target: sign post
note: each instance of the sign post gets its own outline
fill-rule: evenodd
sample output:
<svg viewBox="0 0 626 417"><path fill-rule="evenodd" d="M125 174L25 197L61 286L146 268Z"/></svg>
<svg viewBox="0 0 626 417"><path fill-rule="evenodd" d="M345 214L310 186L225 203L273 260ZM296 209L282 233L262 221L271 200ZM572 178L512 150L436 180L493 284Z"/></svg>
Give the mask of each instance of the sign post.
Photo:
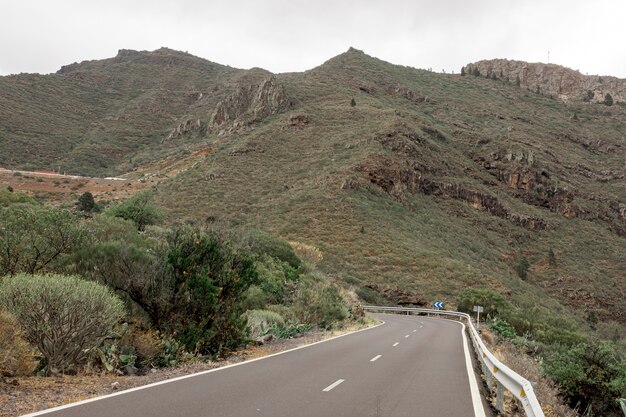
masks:
<svg viewBox="0 0 626 417"><path fill-rule="evenodd" d="M483 308L483 306L473 306L473 311L477 313L477 329L481 328L480 327L480 313L484 311Z"/></svg>

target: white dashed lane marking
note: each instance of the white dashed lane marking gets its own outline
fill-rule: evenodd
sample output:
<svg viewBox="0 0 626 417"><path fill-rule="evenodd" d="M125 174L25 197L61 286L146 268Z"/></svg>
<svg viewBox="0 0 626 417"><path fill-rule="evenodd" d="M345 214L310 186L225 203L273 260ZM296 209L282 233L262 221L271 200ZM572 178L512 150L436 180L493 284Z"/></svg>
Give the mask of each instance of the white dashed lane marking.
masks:
<svg viewBox="0 0 626 417"><path fill-rule="evenodd" d="M323 389L323 392L328 392L330 391L345 381L344 379L338 379L337 381L327 387Z"/></svg>
<svg viewBox="0 0 626 417"><path fill-rule="evenodd" d="M379 359L382 355L378 355L376 356L370 360L370 362L374 362Z"/></svg>

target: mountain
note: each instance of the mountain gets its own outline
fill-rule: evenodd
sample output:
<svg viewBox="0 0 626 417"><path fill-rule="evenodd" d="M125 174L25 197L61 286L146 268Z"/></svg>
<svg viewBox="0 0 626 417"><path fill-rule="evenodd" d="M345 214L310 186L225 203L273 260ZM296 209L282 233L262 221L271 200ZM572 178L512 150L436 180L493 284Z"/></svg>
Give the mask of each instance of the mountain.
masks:
<svg viewBox="0 0 626 417"><path fill-rule="evenodd" d="M256 225L288 239L318 246L324 254L322 267L372 302L385 297L392 302L421 305L437 300L455 302L458 292L467 287L491 288L525 309L529 316L574 314L585 327L597 319L626 323L626 122L626 111L617 93L614 106L575 100L561 101L533 89L510 78L444 74L389 64L353 48L304 73L273 74L261 69L240 70L220 65L187 54L163 48L152 52L120 51L115 58L69 65L52 75L20 75L0 77L0 167L54 169L90 175L122 175L130 179L154 182L158 203L166 209L170 221L225 222ZM542 79L548 86L555 83L546 72ZM491 67L475 64L485 76Z"/></svg>

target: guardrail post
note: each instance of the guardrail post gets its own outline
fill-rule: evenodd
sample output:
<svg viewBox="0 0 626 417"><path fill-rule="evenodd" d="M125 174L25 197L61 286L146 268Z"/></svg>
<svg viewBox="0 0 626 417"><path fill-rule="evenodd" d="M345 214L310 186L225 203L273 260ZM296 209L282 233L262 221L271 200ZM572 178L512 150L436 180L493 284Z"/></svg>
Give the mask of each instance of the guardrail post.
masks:
<svg viewBox="0 0 626 417"><path fill-rule="evenodd" d="M496 408L500 413L504 413L504 390L502 385L498 382L496 383L497 389L496 404Z"/></svg>
<svg viewBox="0 0 626 417"><path fill-rule="evenodd" d="M486 375L486 379L487 385L490 391L492 390L492 376L490 372L488 371L484 374Z"/></svg>

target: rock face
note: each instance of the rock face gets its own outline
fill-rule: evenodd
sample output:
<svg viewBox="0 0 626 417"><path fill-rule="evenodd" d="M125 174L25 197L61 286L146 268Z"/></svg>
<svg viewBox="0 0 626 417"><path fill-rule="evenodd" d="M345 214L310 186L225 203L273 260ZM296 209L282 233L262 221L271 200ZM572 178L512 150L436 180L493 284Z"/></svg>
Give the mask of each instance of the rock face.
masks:
<svg viewBox="0 0 626 417"><path fill-rule="evenodd" d="M176 128L173 128L169 135L165 140L167 141L175 139L179 137L187 135L193 132L197 133L202 134L206 131L206 123L199 119L189 119L184 122L179 124Z"/></svg>
<svg viewBox="0 0 626 417"><path fill-rule="evenodd" d="M232 124L230 130L236 130L242 127L250 125L267 117L281 112L290 107L290 103L287 99L283 86L278 84L274 76L270 76L258 84L238 85L233 93L217 104L216 108L211 117L211 125L220 129L230 122Z"/></svg>
<svg viewBox="0 0 626 417"><path fill-rule="evenodd" d="M581 101L604 102L606 94L610 94L614 102L626 102L626 80L608 76L584 75L578 71L554 64L534 63L502 59L494 59L492 60L484 60L468 64L464 68L466 74L472 74L475 70L479 71L481 76L505 80L515 83L519 79L520 87L529 89L545 95L554 97L566 102L571 101Z"/></svg>

